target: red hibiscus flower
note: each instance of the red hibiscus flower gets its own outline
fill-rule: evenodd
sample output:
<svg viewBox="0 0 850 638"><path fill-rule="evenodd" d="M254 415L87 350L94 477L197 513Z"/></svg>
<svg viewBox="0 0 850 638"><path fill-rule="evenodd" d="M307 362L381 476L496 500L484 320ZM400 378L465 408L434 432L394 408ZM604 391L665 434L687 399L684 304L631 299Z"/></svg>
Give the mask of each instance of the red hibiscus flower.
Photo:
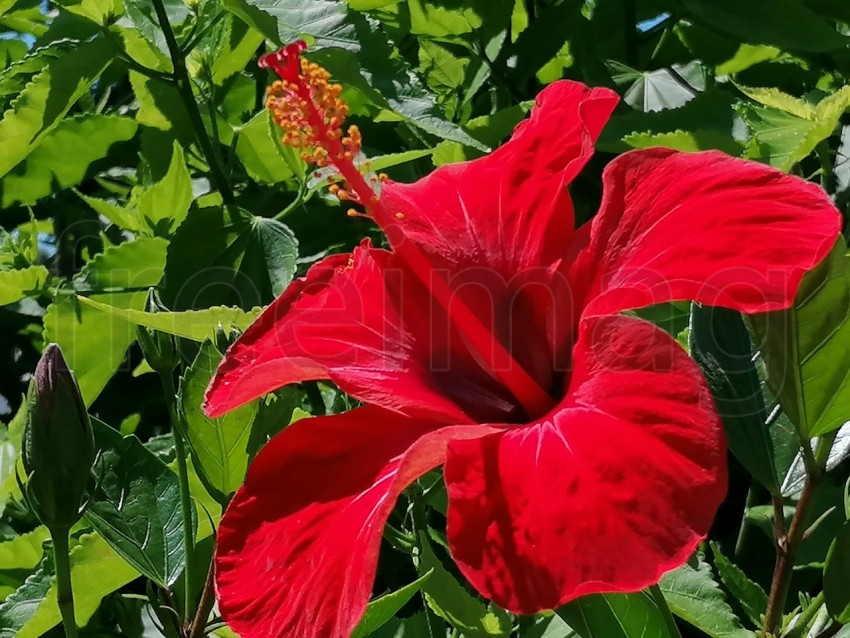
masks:
<svg viewBox="0 0 850 638"><path fill-rule="evenodd" d="M231 347L208 391L206 410L214 417L286 384L328 378L365 405L348 413L299 421L269 442L256 458L221 522L216 553L217 587L222 615L244 638L266 636L345 637L354 629L370 597L384 525L398 495L421 474L442 465L448 492L447 539L460 571L483 596L516 613L538 612L589 593L637 591L684 562L706 534L726 489L725 444L719 417L698 367L668 335L650 323L621 312L671 300L691 300L752 313L789 307L803 275L828 253L839 232L841 218L819 187L764 166L712 152L684 153L661 149L634 151L614 159L603 173L603 200L594 220L576 230L567 186L589 159L595 140L618 101L613 92L563 80L548 86L509 142L482 159L441 167L415 184L380 183L380 197L351 161L361 145L357 129L341 132L345 109L325 71L299 58L300 44L264 58L282 77L270 90L269 104L291 143L320 165L333 164L348 184L335 192L362 205L388 236L388 251L364 242L350 254L328 257L291 285Z"/></svg>

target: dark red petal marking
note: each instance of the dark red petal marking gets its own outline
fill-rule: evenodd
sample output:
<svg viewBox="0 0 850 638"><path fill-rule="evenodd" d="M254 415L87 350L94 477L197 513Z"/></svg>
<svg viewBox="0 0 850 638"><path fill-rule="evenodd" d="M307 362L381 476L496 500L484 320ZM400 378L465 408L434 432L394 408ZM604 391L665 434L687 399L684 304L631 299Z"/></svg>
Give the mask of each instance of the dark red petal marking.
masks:
<svg viewBox="0 0 850 638"><path fill-rule="evenodd" d="M787 308L794 300L802 275L827 256L840 231L842 218L822 188L758 163L733 158L719 152L683 153L662 149L629 152L613 160L605 170L603 203L592 223L589 245L583 250L573 272L574 289L584 288L588 315L604 315L672 300L692 300L751 313Z"/></svg>
<svg viewBox="0 0 850 638"><path fill-rule="evenodd" d="M587 593L637 591L656 582L663 573L684 563L707 532L726 491L725 442L719 418L698 367L667 334L646 321L616 315L583 321L574 354L575 369L568 397L552 413L534 423L480 439L450 443L444 470L449 494L448 536L453 558L477 591L515 613L531 613L556 607Z"/></svg>
<svg viewBox="0 0 850 638"><path fill-rule="evenodd" d="M259 453L249 470L245 485L236 493L221 522L215 557L218 600L223 619L243 638L348 638L362 615L371 593L383 529L388 515L401 491L418 477L443 462L447 440L485 435L493 430L480 426L438 427L435 423L411 420L370 405L344 414L301 420L276 437Z"/></svg>

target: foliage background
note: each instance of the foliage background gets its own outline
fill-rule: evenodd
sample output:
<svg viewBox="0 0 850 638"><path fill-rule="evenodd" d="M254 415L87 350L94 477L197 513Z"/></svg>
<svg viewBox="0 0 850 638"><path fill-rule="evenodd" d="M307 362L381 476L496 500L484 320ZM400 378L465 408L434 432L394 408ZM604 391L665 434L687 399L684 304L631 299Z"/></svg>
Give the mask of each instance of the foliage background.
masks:
<svg viewBox="0 0 850 638"><path fill-rule="evenodd" d="M282 146L262 102L270 76L255 64L260 53L301 36L312 42L308 53L340 82L374 169L409 182L442 164L476 157L506 138L542 86L562 77L615 88L624 99L597 146L597 155L571 188L580 222L589 218L599 205L601 168L617 153L657 145L688 151L714 149L760 161L823 185L845 215L850 208L850 4L839 0L136 0L0 0L0 414L7 423L0 434L0 635L39 636L59 622L46 534L21 501L14 475L21 442L22 397L44 343L60 343L98 425L100 489L90 512L75 530L72 560L78 612L86 636L137 635L157 623L176 636L170 613L156 608L185 589L174 467L175 452L165 392L135 343L139 323L176 335L180 355L178 411L189 437L198 540L189 599L200 597L220 510L263 441L293 419L347 409L350 401L326 384L304 384L213 422L198 410L202 392L232 329L241 329L296 276L325 254L349 249L367 234L381 241L369 221L350 218L293 151ZM822 569L834 536L840 557L850 552L844 493L850 439L840 427L850 419L850 326L850 269L842 247L809 279L795 311L752 321L753 345L737 314L671 304L642 313L675 334L705 368L729 429L732 486L703 555L661 584L684 636L748 636L760 626L773 569L777 511L790 516L808 479L801 447L814 435L836 440L808 521L825 519L800 547L787 612L807 608L832 578L850 590L850 567ZM473 598L447 558L441 524L445 501L438 475L424 478L395 513L375 593L395 591L434 569L429 578L370 609L379 636L573 636L672 636L649 597L589 600L558 617L514 618ZM423 502L430 513L430 541L410 536L408 509ZM143 313L148 288L156 287L171 313ZM826 607L817 607L811 636L830 625ZM789 352L787 336L802 325L803 345ZM125 488L134 498L118 504Z"/></svg>

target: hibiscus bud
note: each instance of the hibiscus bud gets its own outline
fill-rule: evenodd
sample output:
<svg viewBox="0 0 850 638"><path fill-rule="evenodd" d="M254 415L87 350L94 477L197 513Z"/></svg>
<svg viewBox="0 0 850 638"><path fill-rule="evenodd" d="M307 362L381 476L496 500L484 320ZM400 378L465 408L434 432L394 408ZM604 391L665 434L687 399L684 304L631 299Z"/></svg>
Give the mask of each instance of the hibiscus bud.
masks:
<svg viewBox="0 0 850 638"><path fill-rule="evenodd" d="M177 363L174 340L172 336L161 331L139 325L136 330L137 341L148 364L156 371L160 373L169 373L173 370ZM158 313L166 310L154 288L150 288L146 302L145 311L149 313Z"/></svg>
<svg viewBox="0 0 850 638"><path fill-rule="evenodd" d="M70 371L59 347L51 343L44 351L30 384L27 397L27 411L23 441L22 460L27 477L26 494L32 507L39 518L49 529L70 528L81 516L95 456L95 447L92 429L76 380Z"/></svg>

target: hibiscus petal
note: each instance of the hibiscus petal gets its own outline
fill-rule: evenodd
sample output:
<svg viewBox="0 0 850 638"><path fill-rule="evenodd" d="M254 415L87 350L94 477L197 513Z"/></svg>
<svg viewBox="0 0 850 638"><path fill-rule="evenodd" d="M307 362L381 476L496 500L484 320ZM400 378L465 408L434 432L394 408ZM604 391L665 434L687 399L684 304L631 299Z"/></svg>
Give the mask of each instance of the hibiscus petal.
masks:
<svg viewBox="0 0 850 638"><path fill-rule="evenodd" d="M583 594L636 591L656 582L663 573L684 563L708 530L726 489L725 440L711 396L695 363L667 334L647 322L630 317L612 316L584 320L574 352L574 366L569 395L558 408L535 423L479 439L450 443L445 468L449 498L448 534L451 551L462 572L481 593L515 613L531 613L558 606Z"/></svg>
<svg viewBox="0 0 850 638"><path fill-rule="evenodd" d="M320 262L272 303L228 351L207 391L205 410L214 417L284 385L315 379L330 379L356 398L410 415L419 415L454 423L471 421L458 402L475 414L506 415L515 407L494 380L477 366L438 309L430 307L428 291L401 266L394 265L394 256L386 251L373 249L367 244L357 248L352 255L335 255Z"/></svg>
<svg viewBox="0 0 850 638"><path fill-rule="evenodd" d="M233 498L220 524L215 558L218 599L223 618L243 638L268 638L293 635L302 638L348 638L362 615L371 593L384 526L400 492L415 479L444 461L446 442L454 437L476 437L493 431L482 426L437 427L434 423L409 419L370 405L344 414L301 420L271 440L251 465L244 485Z"/></svg>
<svg viewBox="0 0 850 638"><path fill-rule="evenodd" d="M585 315L602 315L672 300L692 300L751 313L786 308L792 303L804 272L809 270L828 254L840 231L841 217L822 189L815 185L757 163L733 158L718 152L680 153L662 148L630 152L613 160L605 170L603 203L592 224L589 246L583 251L573 271L574 290L586 299Z"/></svg>
<svg viewBox="0 0 850 638"><path fill-rule="evenodd" d="M394 214L393 227L385 229L392 246L399 249L401 242L413 242L428 256L436 276L445 277L458 298L545 392L559 385L551 372L562 367L565 338L572 336L572 307L567 280L554 266L563 258L574 229L573 206L566 187L591 157L594 143L618 100L617 94L605 88L589 88L578 82L558 81L542 90L528 119L519 124L509 142L483 158L442 167L412 184L386 182L381 189L381 203Z"/></svg>
<svg viewBox="0 0 850 638"><path fill-rule="evenodd" d="M483 158L441 167L426 177L411 184L388 182L382 186L381 201L393 211L400 213L398 223L404 239L418 243L434 260L435 266L448 268L453 275L460 268L470 265L489 267L507 279L525 268L547 266L561 255L574 227L571 201L565 188L593 154L593 144L619 99L614 92L603 88L589 88L579 82L559 81L550 85L540 93L529 118L517 127L510 141ZM391 243L395 235L390 231Z"/></svg>

